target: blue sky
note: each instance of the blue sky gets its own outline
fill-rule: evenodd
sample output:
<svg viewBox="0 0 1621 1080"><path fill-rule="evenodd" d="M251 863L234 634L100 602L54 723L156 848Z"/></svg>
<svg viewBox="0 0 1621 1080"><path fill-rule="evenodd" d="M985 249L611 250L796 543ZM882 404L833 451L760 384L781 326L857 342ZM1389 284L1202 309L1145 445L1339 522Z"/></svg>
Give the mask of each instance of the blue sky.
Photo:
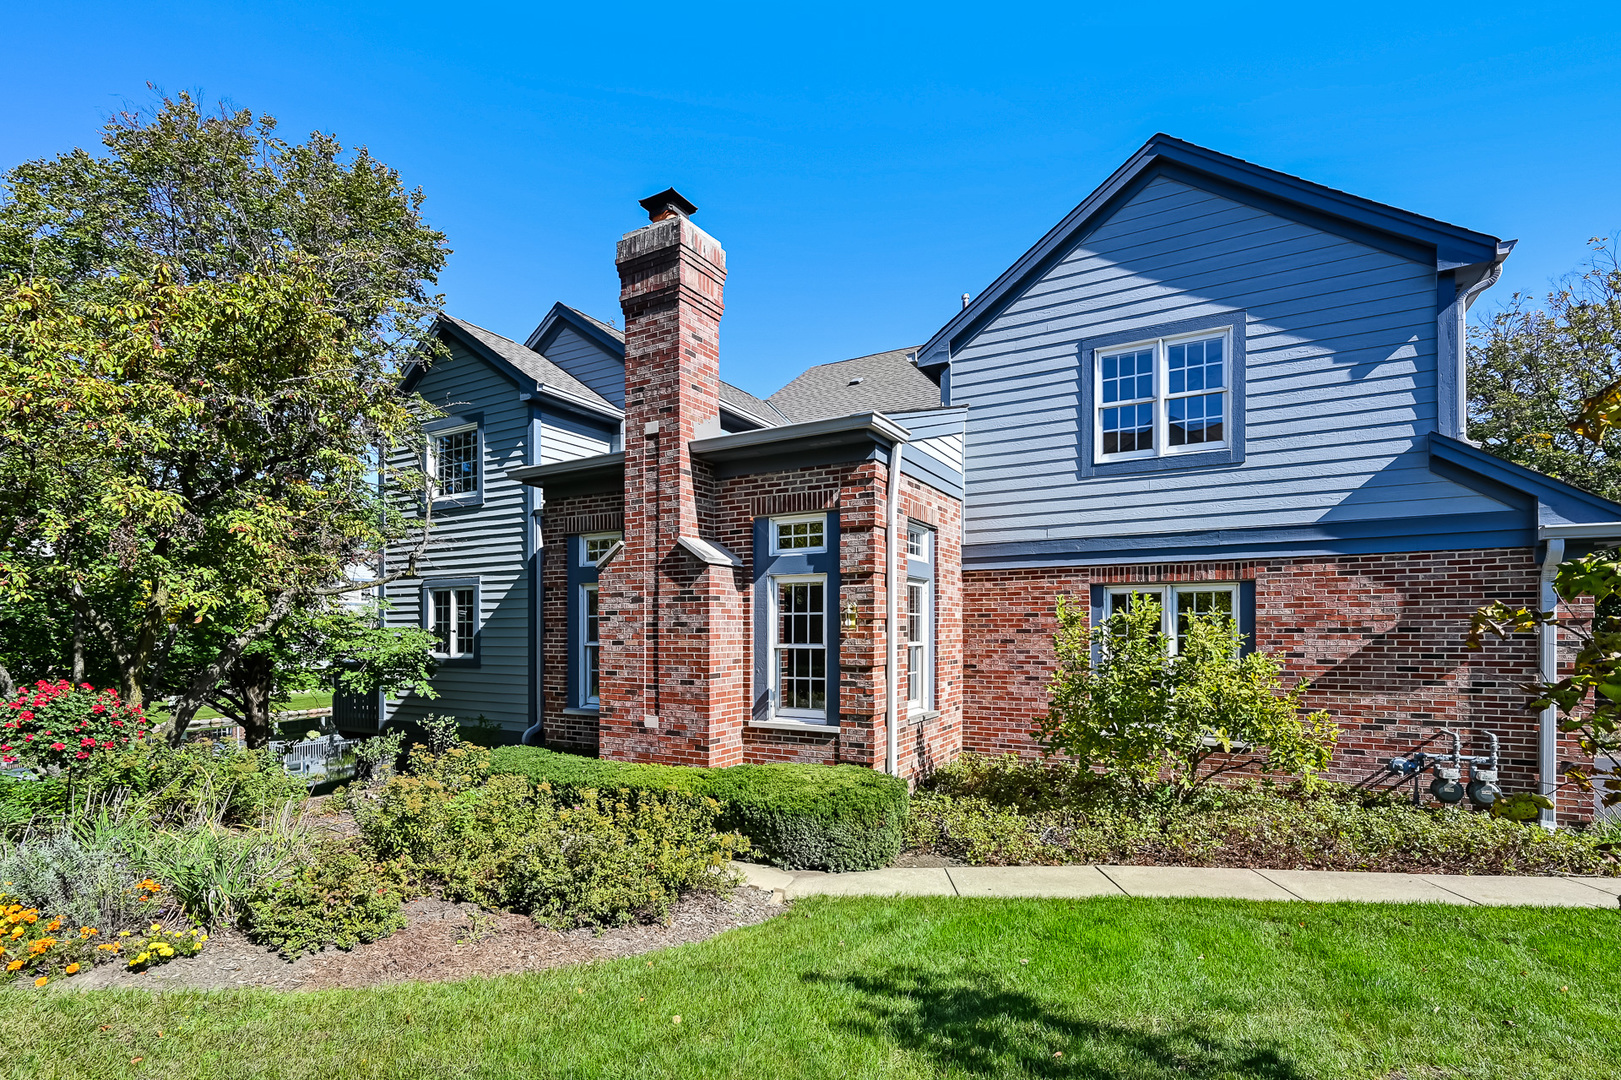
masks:
<svg viewBox="0 0 1621 1080"><path fill-rule="evenodd" d="M8 13L8 36L30 45L0 69L0 166L93 143L103 117L120 106L151 104L147 81L276 115L290 137L319 127L369 147L427 193L427 213L456 249L442 283L451 312L521 339L555 299L617 318L613 241L643 220L634 200L673 184L701 207L696 220L728 248L730 268L721 357L726 378L763 395L810 364L920 342L1158 130L1333 186L1522 242L1479 312L1519 289L1539 292L1586 257L1586 239L1621 227L1621 5L1358 5L1353 16L1330 4L925 5L589 5L214 3L203 5L35 4Z"/></svg>

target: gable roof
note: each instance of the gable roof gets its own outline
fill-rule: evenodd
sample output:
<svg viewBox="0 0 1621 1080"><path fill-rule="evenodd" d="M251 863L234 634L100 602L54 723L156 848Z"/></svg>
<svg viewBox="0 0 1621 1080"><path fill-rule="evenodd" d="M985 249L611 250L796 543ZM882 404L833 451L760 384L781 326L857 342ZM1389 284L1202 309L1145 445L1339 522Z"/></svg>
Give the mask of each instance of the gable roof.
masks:
<svg viewBox="0 0 1621 1080"><path fill-rule="evenodd" d="M527 339L526 346L532 350L540 348L559 323L567 324L622 361L624 356L624 335L622 330L571 306L557 302ZM788 418L767 402L722 380L719 397L722 405L732 412L763 426L773 426L788 422Z"/></svg>
<svg viewBox="0 0 1621 1080"><path fill-rule="evenodd" d="M916 347L882 352L812 367L769 397L768 402L795 423L868 411L891 413L938 408L942 405L940 388L915 366Z"/></svg>
<svg viewBox="0 0 1621 1080"><path fill-rule="evenodd" d="M535 393L547 393L566 401L617 417L623 415L617 407L563 369L532 349L478 325L449 315L441 314L436 322L437 331L458 341L504 372L522 387ZM404 378L407 388L415 384L426 370L420 365L414 365Z"/></svg>
<svg viewBox="0 0 1621 1080"><path fill-rule="evenodd" d="M1621 504L1580 489L1554 478L1499 457L1477 446L1433 432L1427 439L1431 470L1512 505L1516 500L1533 501L1538 527L1556 524L1550 518L1579 523L1621 523Z"/></svg>
<svg viewBox="0 0 1621 1080"><path fill-rule="evenodd" d="M1460 288L1477 283L1506 258L1514 243L1321 185L1160 133L1155 135L1079 205L924 344L919 351L919 364L927 369L949 362L951 352L1020 293L1024 286L1155 176L1162 175L1323 228L1434 267L1438 271L1457 271Z"/></svg>

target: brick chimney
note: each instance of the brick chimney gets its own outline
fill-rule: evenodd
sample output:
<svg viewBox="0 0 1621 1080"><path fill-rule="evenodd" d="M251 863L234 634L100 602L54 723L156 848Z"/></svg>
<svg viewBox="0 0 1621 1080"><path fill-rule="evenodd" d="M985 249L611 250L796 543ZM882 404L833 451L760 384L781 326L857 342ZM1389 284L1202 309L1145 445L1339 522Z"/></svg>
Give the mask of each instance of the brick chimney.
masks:
<svg viewBox="0 0 1621 1080"><path fill-rule="evenodd" d="M717 242L689 220L697 208L672 188L640 201L651 222L621 238L617 251L625 334L624 553L603 572L606 618L599 740L603 757L706 765L729 764L740 758L746 688L741 681L748 645L742 638L743 585L733 568L704 561L681 543L711 533L712 479L701 462L695 467L688 446L693 439L719 434L718 326L724 307L725 253Z"/></svg>

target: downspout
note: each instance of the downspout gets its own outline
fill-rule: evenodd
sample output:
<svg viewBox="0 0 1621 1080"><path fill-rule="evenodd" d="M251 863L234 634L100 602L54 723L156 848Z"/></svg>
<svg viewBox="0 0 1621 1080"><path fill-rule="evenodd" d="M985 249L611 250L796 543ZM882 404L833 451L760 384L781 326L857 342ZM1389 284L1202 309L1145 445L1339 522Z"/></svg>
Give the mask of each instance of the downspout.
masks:
<svg viewBox="0 0 1621 1080"><path fill-rule="evenodd" d="M895 571L897 548L898 522L903 444L898 441L892 444L887 477L885 606L886 674L885 703L886 729L886 773L899 776L897 687L898 655L895 632L899 599L899 577Z"/></svg>
<svg viewBox="0 0 1621 1080"><path fill-rule="evenodd" d="M1460 439L1468 439L1467 352L1467 313L1475 298L1499 280L1508 251L1501 250L1498 258L1488 268L1481 279L1457 294L1457 320L1455 332L1457 336L1456 410L1457 414L1456 437Z"/></svg>
<svg viewBox="0 0 1621 1080"><path fill-rule="evenodd" d="M1538 735L1538 760L1539 786L1543 795L1555 802L1555 806L1541 811L1540 822L1544 827L1553 828L1557 823L1557 807L1558 765L1557 756L1558 710L1551 705L1542 711ZM1554 580L1565 553L1565 539L1550 538L1545 541L1545 549L1540 571L1539 605L1542 612L1553 612L1557 610L1558 597L1554 589ZM1538 674L1542 683L1552 683L1558 678L1558 628L1556 623L1542 623L1538 628L1539 663Z"/></svg>

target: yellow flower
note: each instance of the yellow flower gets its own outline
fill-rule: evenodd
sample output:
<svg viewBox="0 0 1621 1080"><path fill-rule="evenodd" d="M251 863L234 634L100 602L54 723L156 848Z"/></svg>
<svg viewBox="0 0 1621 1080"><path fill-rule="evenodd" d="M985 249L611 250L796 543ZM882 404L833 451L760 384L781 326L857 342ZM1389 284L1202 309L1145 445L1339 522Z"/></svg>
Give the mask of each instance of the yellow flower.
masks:
<svg viewBox="0 0 1621 1080"><path fill-rule="evenodd" d="M69 964L64 970L66 974L71 975L77 973L80 969L80 964L76 963Z"/></svg>
<svg viewBox="0 0 1621 1080"><path fill-rule="evenodd" d="M36 988L45 986L49 980L47 976L41 976L35 979L34 984Z"/></svg>
<svg viewBox="0 0 1621 1080"><path fill-rule="evenodd" d="M201 933L198 939L199 942L204 942L208 940L208 935L205 933Z"/></svg>
<svg viewBox="0 0 1621 1080"><path fill-rule="evenodd" d="M153 923L149 930L150 933L157 934L162 932L162 927L160 923Z"/></svg>
<svg viewBox="0 0 1621 1080"><path fill-rule="evenodd" d="M24 965L22 960L15 960L8 964L6 970L9 972L14 972L21 969Z"/></svg>
<svg viewBox="0 0 1621 1080"><path fill-rule="evenodd" d="M128 937L132 931L125 930L119 932L119 937Z"/></svg>

